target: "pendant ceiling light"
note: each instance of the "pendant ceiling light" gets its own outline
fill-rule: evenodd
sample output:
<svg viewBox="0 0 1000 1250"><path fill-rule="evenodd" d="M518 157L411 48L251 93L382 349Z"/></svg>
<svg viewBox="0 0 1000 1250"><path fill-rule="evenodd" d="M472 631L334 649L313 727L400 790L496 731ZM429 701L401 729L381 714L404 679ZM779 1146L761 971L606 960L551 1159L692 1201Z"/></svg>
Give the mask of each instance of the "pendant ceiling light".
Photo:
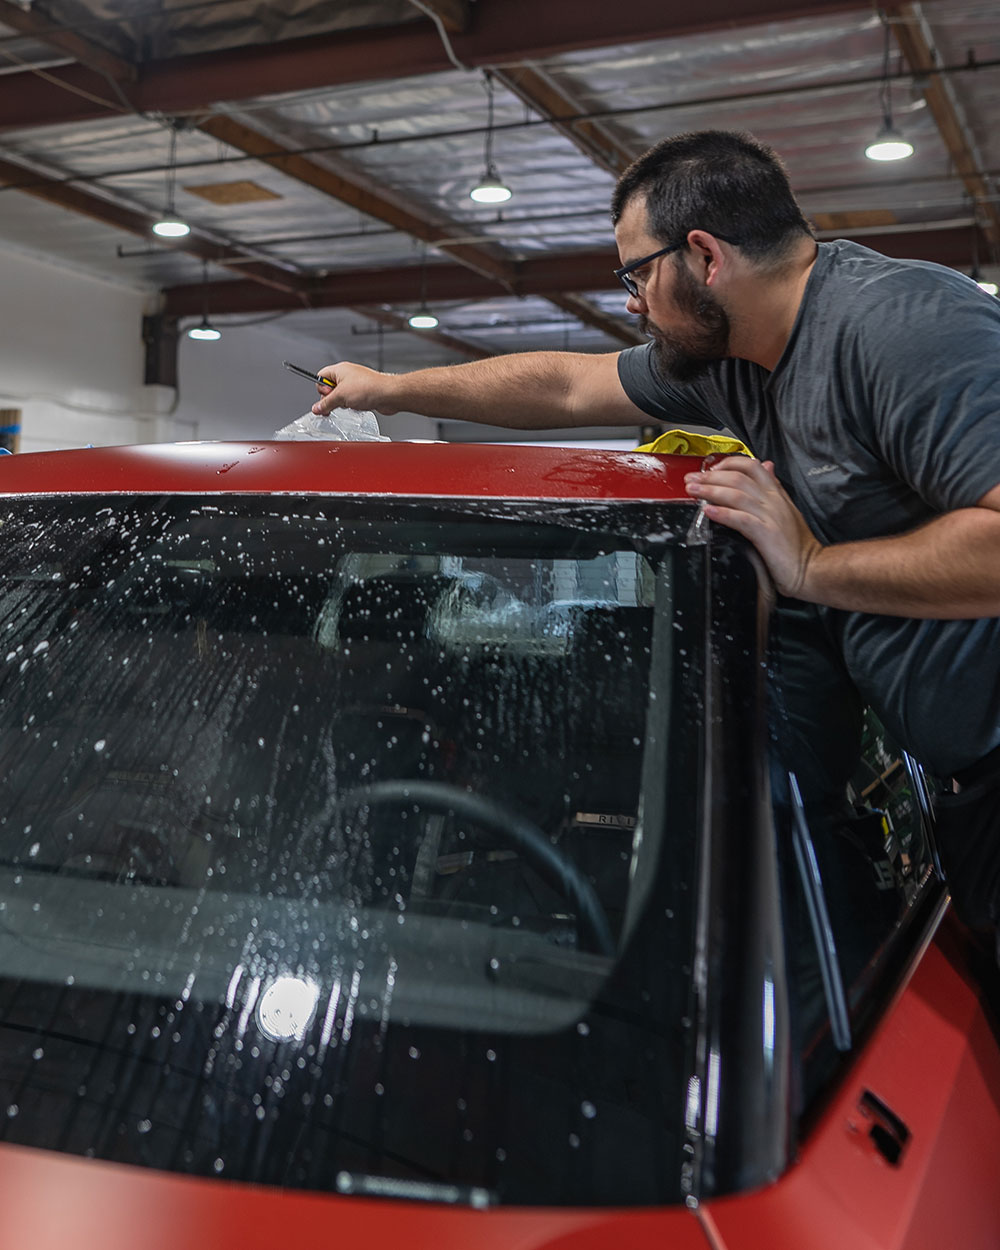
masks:
<svg viewBox="0 0 1000 1250"><path fill-rule="evenodd" d="M884 36L882 79L880 89L880 101L882 112L882 122L873 141L865 148L865 154L868 159L880 162L896 161L913 155L914 150L913 146L893 122L891 106L891 91L889 71L890 47L890 31L886 16L881 14Z"/></svg>
<svg viewBox="0 0 1000 1250"><path fill-rule="evenodd" d="M170 141L166 181L166 208L161 218L153 224L152 229L157 236L164 238L180 238L190 233L190 227L178 217L174 207L175 191L177 124L173 121L170 125Z"/></svg>
<svg viewBox="0 0 1000 1250"><path fill-rule="evenodd" d="M485 71L484 76L487 93L488 109L487 127L484 148L484 174L478 183L470 190L469 195L475 202L483 204L497 204L505 202L511 198L512 193L501 178L493 158L494 96L494 88L491 72Z"/></svg>
<svg viewBox="0 0 1000 1250"><path fill-rule="evenodd" d="M217 341L222 337L221 332L210 323L206 316L199 325L191 328L188 332L188 337L194 340L203 341Z"/></svg>
<svg viewBox="0 0 1000 1250"><path fill-rule="evenodd" d="M440 324L437 318L429 309L426 305L422 305L418 311L410 315L408 319L408 325L412 328L422 330L435 328Z"/></svg>
<svg viewBox="0 0 1000 1250"><path fill-rule="evenodd" d="M187 335L190 339L198 341L218 341L222 336L221 332L210 323L208 315L207 264L203 259L202 268L203 316L201 322L188 330Z"/></svg>
<svg viewBox="0 0 1000 1250"><path fill-rule="evenodd" d="M428 330L436 328L439 323L438 319L428 307L426 299L426 255L427 249L425 242L422 253L420 276L420 307L408 317L407 323L411 328L419 330Z"/></svg>

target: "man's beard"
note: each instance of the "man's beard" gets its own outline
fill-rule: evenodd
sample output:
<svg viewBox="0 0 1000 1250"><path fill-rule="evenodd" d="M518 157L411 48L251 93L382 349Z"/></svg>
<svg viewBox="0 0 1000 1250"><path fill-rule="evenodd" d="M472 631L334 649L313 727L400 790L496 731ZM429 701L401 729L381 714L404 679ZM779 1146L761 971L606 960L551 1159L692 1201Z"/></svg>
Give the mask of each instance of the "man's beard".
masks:
<svg viewBox="0 0 1000 1250"><path fill-rule="evenodd" d="M673 292L673 300L680 311L689 315L695 324L688 332L672 333L661 329L644 316L639 321L640 330L651 337L656 364L661 373L677 382L689 382L704 374L711 365L729 355L730 320L726 312L710 293L698 284L685 265L681 263L675 266L676 279Z"/></svg>

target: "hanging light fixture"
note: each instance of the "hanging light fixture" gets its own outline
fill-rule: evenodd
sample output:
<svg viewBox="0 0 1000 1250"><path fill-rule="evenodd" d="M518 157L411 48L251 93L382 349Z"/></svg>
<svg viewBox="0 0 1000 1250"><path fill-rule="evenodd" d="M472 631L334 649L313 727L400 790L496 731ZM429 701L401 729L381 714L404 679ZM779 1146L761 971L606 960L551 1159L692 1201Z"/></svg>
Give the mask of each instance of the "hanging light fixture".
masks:
<svg viewBox="0 0 1000 1250"><path fill-rule="evenodd" d="M487 70L484 75L487 93L488 111L487 127L484 148L484 173L481 179L469 192L470 198L477 203L488 204L497 204L505 202L511 198L512 192L501 179L493 158L494 96L494 87L491 73Z"/></svg>
<svg viewBox="0 0 1000 1250"><path fill-rule="evenodd" d="M882 123L874 139L865 149L865 155L870 160L882 162L904 159L912 155L914 151L913 146L893 123L891 107L891 89L889 75L890 43L890 32L888 22L884 13L881 16L884 34L882 79L880 89L880 100L882 111Z"/></svg>
<svg viewBox="0 0 1000 1250"><path fill-rule="evenodd" d="M221 332L210 323L208 316L207 270L207 261L202 260L203 316L201 322L188 330L187 335L190 339L198 341L218 341L222 336Z"/></svg>
<svg viewBox="0 0 1000 1250"><path fill-rule="evenodd" d="M153 232L161 238L180 238L190 233L190 227L178 217L174 206L175 192L177 124L173 121L170 125L170 141L166 181L166 208L164 214L152 227Z"/></svg>
<svg viewBox="0 0 1000 1250"><path fill-rule="evenodd" d="M423 304L418 311L410 315L408 319L408 325L412 328L422 330L436 328L439 324L438 318Z"/></svg>
<svg viewBox="0 0 1000 1250"><path fill-rule="evenodd" d="M419 330L427 330L436 328L439 323L438 319L428 307L426 300L426 242L423 247L421 263L420 305L417 311L409 316L407 323L411 328Z"/></svg>
<svg viewBox="0 0 1000 1250"><path fill-rule="evenodd" d="M191 328L188 332L188 337L194 340L205 341L214 341L218 340L222 337L221 333L218 329L211 325L206 316L199 325Z"/></svg>
<svg viewBox="0 0 1000 1250"><path fill-rule="evenodd" d="M893 161L907 158L913 154L914 148L898 128L890 122L885 122L879 129L873 141L865 148L865 156L875 161Z"/></svg>

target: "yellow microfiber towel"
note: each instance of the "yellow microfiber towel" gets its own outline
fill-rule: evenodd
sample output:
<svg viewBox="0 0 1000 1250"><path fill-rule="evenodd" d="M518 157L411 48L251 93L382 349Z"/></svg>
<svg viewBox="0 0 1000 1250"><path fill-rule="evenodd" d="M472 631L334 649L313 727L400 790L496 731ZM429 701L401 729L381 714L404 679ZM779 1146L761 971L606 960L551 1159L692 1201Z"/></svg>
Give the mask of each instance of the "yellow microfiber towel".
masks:
<svg viewBox="0 0 1000 1250"><path fill-rule="evenodd" d="M655 441L638 447L636 451L666 454L685 454L698 456L743 454L752 458L752 454L745 444L735 438L719 435L706 435L675 429L662 433Z"/></svg>

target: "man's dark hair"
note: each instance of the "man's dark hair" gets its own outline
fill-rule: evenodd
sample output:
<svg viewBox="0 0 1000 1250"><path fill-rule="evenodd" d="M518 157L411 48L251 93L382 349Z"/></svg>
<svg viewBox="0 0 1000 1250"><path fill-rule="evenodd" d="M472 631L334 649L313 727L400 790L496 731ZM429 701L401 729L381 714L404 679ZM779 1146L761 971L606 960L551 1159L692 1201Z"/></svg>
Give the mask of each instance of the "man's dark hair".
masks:
<svg viewBox="0 0 1000 1250"><path fill-rule="evenodd" d="M786 170L775 152L746 132L708 130L675 136L661 141L632 163L621 175L612 198L611 219L616 225L628 203L638 195L645 196L649 232L664 245L684 240L690 229L701 229L733 240L750 259L764 263L780 261L797 238L814 234L793 195Z"/></svg>

